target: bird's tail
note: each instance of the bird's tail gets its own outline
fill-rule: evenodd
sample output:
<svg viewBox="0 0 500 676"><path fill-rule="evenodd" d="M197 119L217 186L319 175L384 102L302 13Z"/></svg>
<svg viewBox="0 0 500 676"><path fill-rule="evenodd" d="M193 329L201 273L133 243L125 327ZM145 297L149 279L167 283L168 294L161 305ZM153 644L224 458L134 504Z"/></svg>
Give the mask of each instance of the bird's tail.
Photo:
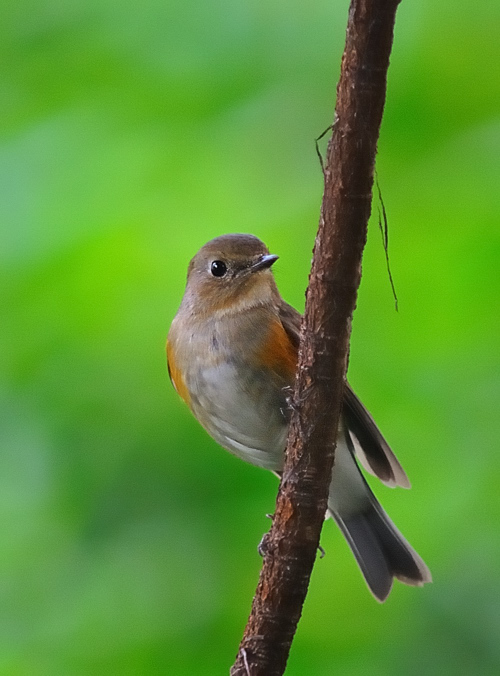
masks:
<svg viewBox="0 0 500 676"><path fill-rule="evenodd" d="M345 515L341 515L332 511L332 515L339 526L351 548L369 588L377 600L381 602L385 601L392 587L393 577L408 585L421 586L432 579L429 569L421 558L396 528L367 486L371 499L362 511Z"/></svg>
<svg viewBox="0 0 500 676"><path fill-rule="evenodd" d="M341 423L336 451L328 504L329 511L339 526L351 548L368 585L375 598L382 602L387 598L395 578L408 585L420 586L431 581L431 574L425 563L397 529L376 499L360 470L354 456L354 450L345 429Z"/></svg>

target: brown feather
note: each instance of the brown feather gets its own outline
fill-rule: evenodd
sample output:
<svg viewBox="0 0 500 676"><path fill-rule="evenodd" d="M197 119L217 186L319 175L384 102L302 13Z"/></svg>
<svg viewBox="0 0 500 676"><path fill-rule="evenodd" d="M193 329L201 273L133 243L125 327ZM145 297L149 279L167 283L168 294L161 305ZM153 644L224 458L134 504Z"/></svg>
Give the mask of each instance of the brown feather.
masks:
<svg viewBox="0 0 500 676"><path fill-rule="evenodd" d="M172 344L169 340L166 346L168 371L172 384L179 395L189 407L190 405L190 398L189 391L182 376L181 370L177 368L175 364L174 352Z"/></svg>
<svg viewBox="0 0 500 676"><path fill-rule="evenodd" d="M275 372L288 382L292 383L295 375L297 360L297 346L291 340L282 323L278 318L270 322L268 334L263 342L263 345L257 357L260 367L265 367Z"/></svg>

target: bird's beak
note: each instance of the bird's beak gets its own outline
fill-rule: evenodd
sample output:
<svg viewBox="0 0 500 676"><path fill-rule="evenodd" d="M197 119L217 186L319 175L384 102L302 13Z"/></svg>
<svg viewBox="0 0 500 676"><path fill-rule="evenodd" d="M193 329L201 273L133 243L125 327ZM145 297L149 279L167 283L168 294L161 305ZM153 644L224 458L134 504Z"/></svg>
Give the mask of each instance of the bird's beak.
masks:
<svg viewBox="0 0 500 676"><path fill-rule="evenodd" d="M279 256L275 255L267 254L268 255L263 255L253 264L251 266L249 270L253 273L261 270L269 268L278 260Z"/></svg>

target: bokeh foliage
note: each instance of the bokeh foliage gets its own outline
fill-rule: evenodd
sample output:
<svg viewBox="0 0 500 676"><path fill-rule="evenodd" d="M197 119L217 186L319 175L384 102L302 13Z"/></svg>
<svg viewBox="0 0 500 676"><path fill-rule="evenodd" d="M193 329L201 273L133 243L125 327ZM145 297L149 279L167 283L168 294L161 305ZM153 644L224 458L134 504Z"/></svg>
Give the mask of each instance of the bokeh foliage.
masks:
<svg viewBox="0 0 500 676"><path fill-rule="evenodd" d="M0 432L0 674L24 676L110 674L227 674L248 613L260 566L256 548L274 504L275 479L226 455L199 429L168 384L163 341L182 293L187 261L205 240L228 231L253 232L281 257L274 270L287 300L302 308L323 183L312 141L331 123L348 2L266 2L262 0L29 1L4 0L0 8L0 282L1 427ZM389 218L391 260L400 302L400 314L395 314L374 209L352 339L350 379L388 436L413 482L413 492L375 488L392 517L430 565L436 582L420 591L398 585L385 606L373 602L337 529L326 523L322 538L328 555L317 563L287 672L292 676L500 673L498 366L500 83L498 49L500 6L496 0L479 3L404 1L400 7L377 170Z"/></svg>

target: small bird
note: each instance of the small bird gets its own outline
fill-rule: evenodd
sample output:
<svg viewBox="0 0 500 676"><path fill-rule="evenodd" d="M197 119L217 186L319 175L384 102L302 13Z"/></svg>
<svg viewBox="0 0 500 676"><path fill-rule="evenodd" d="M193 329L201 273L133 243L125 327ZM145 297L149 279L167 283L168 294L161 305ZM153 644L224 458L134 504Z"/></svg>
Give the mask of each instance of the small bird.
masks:
<svg viewBox="0 0 500 676"><path fill-rule="evenodd" d="M271 268L279 256L270 254L264 243L254 236L246 234L230 234L215 238L203 246L189 263L185 293L167 336L167 358L169 374L175 389L207 432L223 447L241 459L279 474L283 466L290 412L287 403L297 364L301 315L280 296ZM425 563L394 526L368 486L356 462L356 456L364 468L388 486L410 487L406 474L368 412L346 381L332 479L329 492L327 516L333 517L349 544L371 592L381 602L387 598L395 578L408 585L420 586L431 581L431 574Z"/></svg>

